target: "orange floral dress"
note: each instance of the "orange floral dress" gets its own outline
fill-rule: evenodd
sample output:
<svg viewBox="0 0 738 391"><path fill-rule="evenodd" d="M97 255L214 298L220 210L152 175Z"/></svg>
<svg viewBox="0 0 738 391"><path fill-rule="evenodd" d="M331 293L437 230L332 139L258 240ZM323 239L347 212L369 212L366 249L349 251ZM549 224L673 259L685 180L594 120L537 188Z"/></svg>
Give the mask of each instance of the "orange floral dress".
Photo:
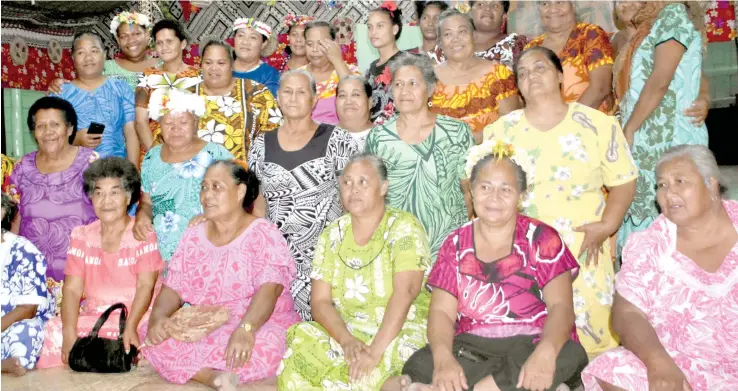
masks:
<svg viewBox="0 0 738 391"><path fill-rule="evenodd" d="M438 114L445 115L463 121L469 125L473 133L477 134L481 133L484 127L498 120L499 101L518 94L515 77L509 68L500 64L495 64L493 70L482 77L465 85L447 85L438 80L435 92L431 99L432 111Z"/></svg>
<svg viewBox="0 0 738 391"><path fill-rule="evenodd" d="M564 74L562 90L563 99L567 103L576 102L590 85L590 72L601 66L614 64L614 54L608 34L599 26L586 23L578 23L572 31L565 46L558 56L562 63ZM611 93L600 106L599 110L610 115L614 114L615 106L614 98ZM526 48L543 45L546 35L545 33L529 42Z"/></svg>

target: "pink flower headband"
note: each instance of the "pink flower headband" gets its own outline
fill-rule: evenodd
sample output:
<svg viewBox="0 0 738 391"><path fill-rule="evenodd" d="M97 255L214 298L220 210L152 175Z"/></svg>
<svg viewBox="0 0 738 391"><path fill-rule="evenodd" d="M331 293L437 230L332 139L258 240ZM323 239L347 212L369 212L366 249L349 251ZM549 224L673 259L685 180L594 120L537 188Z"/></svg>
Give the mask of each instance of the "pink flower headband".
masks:
<svg viewBox="0 0 738 391"><path fill-rule="evenodd" d="M314 20L316 18L313 16L296 16L290 13L285 16L283 23L288 29L296 25L304 25Z"/></svg>
<svg viewBox="0 0 738 391"><path fill-rule="evenodd" d="M388 11L390 15L390 16L394 18L394 11L398 10L397 4L395 1L391 0L385 0L383 4L379 7Z"/></svg>
<svg viewBox="0 0 738 391"><path fill-rule="evenodd" d="M270 26L265 23L258 21L253 18L239 18L234 21L233 30L234 31L245 28L251 28L268 38L271 38L272 30Z"/></svg>

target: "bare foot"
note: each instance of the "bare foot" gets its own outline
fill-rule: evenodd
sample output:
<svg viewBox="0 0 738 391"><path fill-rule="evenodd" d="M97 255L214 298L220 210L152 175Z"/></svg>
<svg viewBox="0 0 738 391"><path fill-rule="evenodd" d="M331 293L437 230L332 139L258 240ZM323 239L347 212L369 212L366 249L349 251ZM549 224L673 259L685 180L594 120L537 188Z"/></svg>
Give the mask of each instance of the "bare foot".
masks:
<svg viewBox="0 0 738 391"><path fill-rule="evenodd" d="M16 357L12 357L4 360L3 359L1 364L3 373L8 373L17 376L22 376L27 372L26 368L21 365L19 359Z"/></svg>
<svg viewBox="0 0 738 391"><path fill-rule="evenodd" d="M239 377L235 374L230 372L221 372L215 376L213 380L213 384L216 390L221 391L237 391Z"/></svg>

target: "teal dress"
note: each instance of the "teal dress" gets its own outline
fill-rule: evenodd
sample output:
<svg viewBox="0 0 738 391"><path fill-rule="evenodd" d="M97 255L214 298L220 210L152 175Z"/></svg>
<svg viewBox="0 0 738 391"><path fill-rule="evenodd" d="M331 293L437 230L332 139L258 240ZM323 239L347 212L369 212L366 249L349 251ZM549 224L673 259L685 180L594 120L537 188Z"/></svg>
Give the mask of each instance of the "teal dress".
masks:
<svg viewBox="0 0 738 391"><path fill-rule="evenodd" d="M691 124L691 118L683 114L684 109L688 108L699 95L703 44L701 35L694 27L683 4L675 3L667 6L661 11L651 30L633 54L629 87L620 104L623 124L627 123L647 80L653 71L655 50L658 45L673 39L686 48L666 93L660 104L644 122L635 134L632 154L639 171L635 198L628 211L617 237L617 253L620 254L629 233L646 230L659 214L656 205L656 176L655 172L657 160L669 148L679 145L691 144L708 145L708 131L704 124L698 126Z"/></svg>
<svg viewBox="0 0 738 391"><path fill-rule="evenodd" d="M227 160L233 158L229 151L221 145L209 142L199 153L189 160L181 163L166 163L161 160L161 151L162 145L155 146L145 155L141 170L143 192L149 194L152 200L154 229L157 235L158 244L162 258L168 263L188 225L191 218L202 213L199 195L202 180L208 167L216 160Z"/></svg>
<svg viewBox="0 0 738 391"><path fill-rule="evenodd" d="M105 60L104 64L103 75L113 79L120 80L128 84L134 92L139 82L139 80L142 75L142 72L135 72L126 70L119 66L115 59ZM161 64L161 60L157 66L157 67Z"/></svg>

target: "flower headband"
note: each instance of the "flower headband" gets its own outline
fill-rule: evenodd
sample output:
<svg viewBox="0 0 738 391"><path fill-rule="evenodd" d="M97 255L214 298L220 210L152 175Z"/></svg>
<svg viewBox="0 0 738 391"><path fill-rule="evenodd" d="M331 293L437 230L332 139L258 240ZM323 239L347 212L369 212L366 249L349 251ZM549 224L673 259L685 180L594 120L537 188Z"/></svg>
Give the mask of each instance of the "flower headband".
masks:
<svg viewBox="0 0 738 391"><path fill-rule="evenodd" d="M474 146L470 148L467 157L465 168L466 177L470 179L473 168L476 164L487 156L492 155L499 161L503 159L508 158L521 167L527 174L531 174L530 160L527 155L523 150L516 152L512 145L501 140L489 139L478 145Z"/></svg>
<svg viewBox="0 0 738 391"><path fill-rule="evenodd" d="M137 24L145 28L150 26L150 22L149 17L141 13L124 11L115 16L112 20L110 24L110 33L117 37L117 31L121 24Z"/></svg>
<svg viewBox="0 0 738 391"><path fill-rule="evenodd" d="M392 0L385 0L383 4L379 7L388 11L390 15L390 16L394 18L394 13L398 8L396 2Z"/></svg>
<svg viewBox="0 0 738 391"><path fill-rule="evenodd" d="M200 117L204 115L206 111L206 106L205 101L201 96L185 91L174 88L155 89L150 98L148 109L150 119L157 121L166 114L174 112L188 112Z"/></svg>
<svg viewBox="0 0 738 391"><path fill-rule="evenodd" d="M234 31L245 28L251 28L253 29L267 38L271 38L272 30L270 26L253 18L239 18L234 21L233 30Z"/></svg>
<svg viewBox="0 0 738 391"><path fill-rule="evenodd" d="M313 16L297 16L289 12L284 18L283 23L288 29L296 25L304 25L314 20L316 18Z"/></svg>

